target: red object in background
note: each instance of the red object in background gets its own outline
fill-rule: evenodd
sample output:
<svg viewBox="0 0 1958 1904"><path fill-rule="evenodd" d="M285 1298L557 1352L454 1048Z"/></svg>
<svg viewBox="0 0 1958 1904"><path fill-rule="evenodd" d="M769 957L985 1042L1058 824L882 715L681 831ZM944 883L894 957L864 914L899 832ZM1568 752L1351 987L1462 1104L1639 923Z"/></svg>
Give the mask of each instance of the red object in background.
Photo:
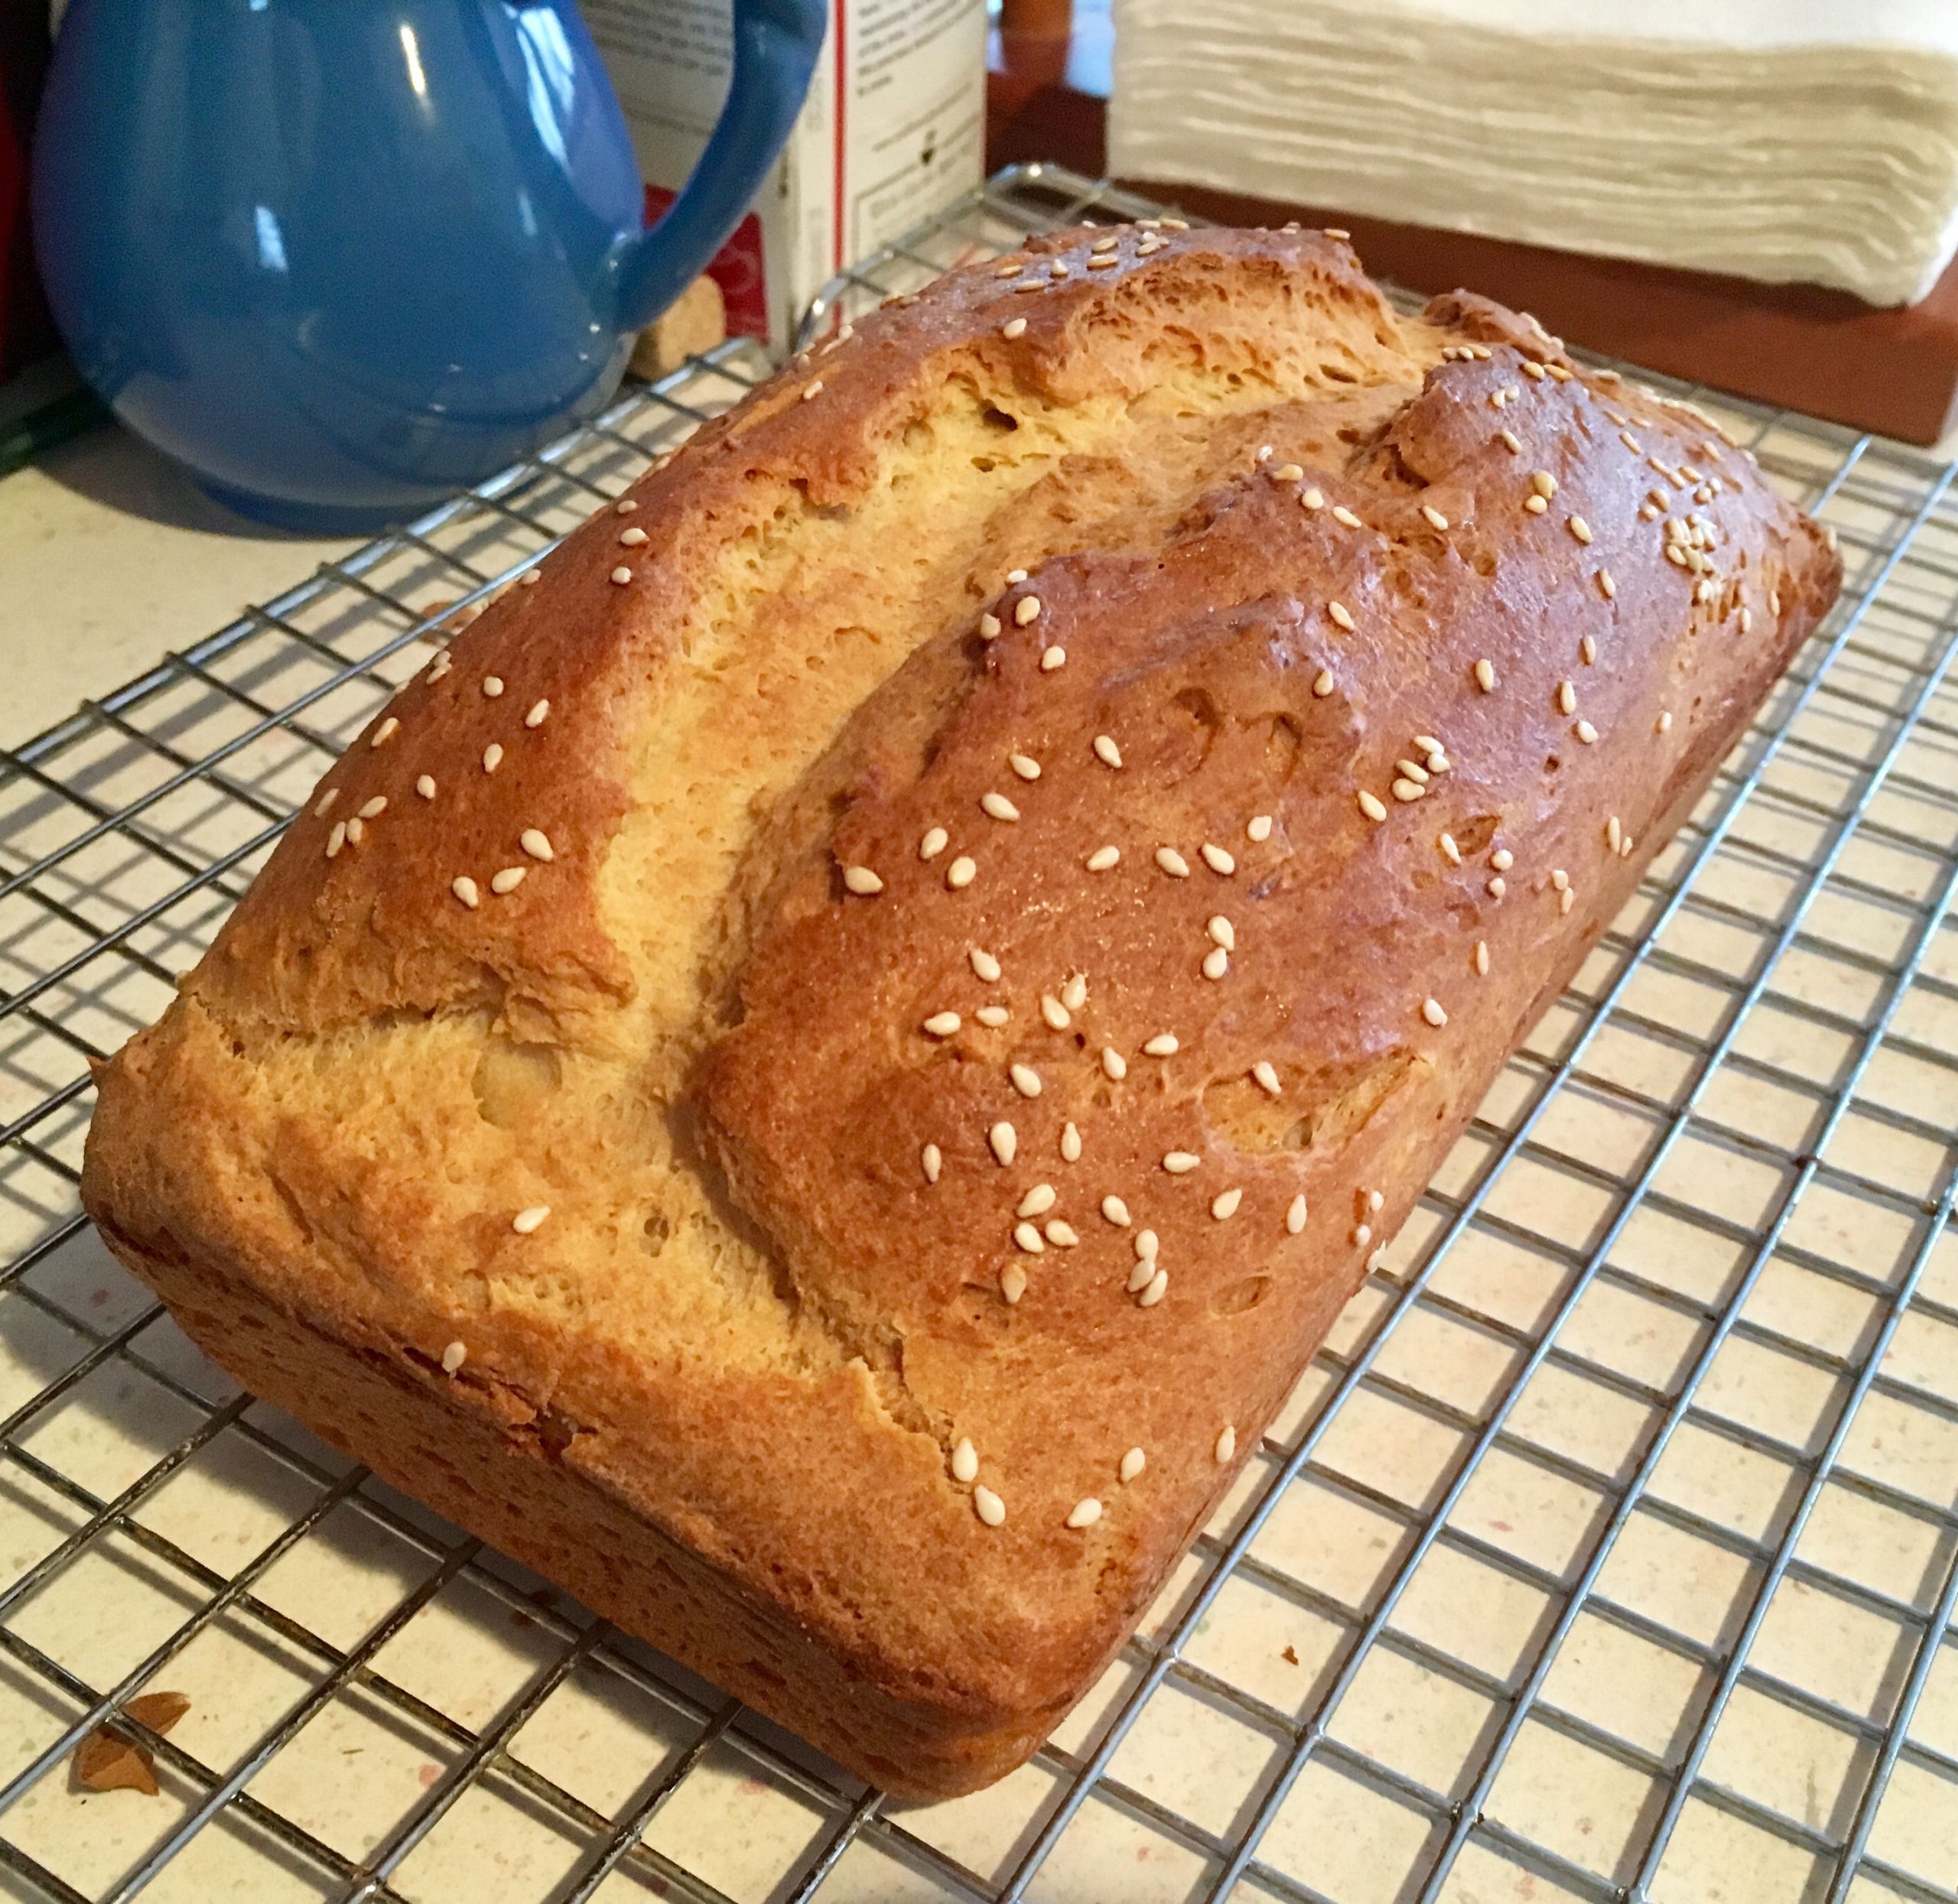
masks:
<svg viewBox="0 0 1958 1904"><path fill-rule="evenodd" d="M706 275L714 279L724 294L728 335L766 338L769 332L761 228L756 214L747 213L707 267ZM649 184L645 186L646 220L649 226L655 224L678 195L675 190Z"/></svg>
<svg viewBox="0 0 1958 1904"><path fill-rule="evenodd" d="M0 5L0 382L55 349L54 328L35 276L28 216L27 167L36 106L46 67L50 44L45 6Z"/></svg>

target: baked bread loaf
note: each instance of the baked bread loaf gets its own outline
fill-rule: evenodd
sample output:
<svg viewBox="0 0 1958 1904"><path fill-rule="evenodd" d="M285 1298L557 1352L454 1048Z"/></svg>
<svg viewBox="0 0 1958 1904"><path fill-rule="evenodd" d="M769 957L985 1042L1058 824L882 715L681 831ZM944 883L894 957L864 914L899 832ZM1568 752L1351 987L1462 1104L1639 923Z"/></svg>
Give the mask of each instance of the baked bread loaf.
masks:
<svg viewBox="0 0 1958 1904"><path fill-rule="evenodd" d="M110 1243L210 1355L327 1438L886 1787L949 1795L995 1779L1030 1753L1124 1641L1536 1013L1563 987L1836 594L1839 566L1825 538L1694 413L1574 368L1534 323L1463 294L1398 318L1332 236L1148 226L1060 232L903 299L774 378L583 528L406 686L333 768L165 1017L102 1071L83 1196Z"/></svg>

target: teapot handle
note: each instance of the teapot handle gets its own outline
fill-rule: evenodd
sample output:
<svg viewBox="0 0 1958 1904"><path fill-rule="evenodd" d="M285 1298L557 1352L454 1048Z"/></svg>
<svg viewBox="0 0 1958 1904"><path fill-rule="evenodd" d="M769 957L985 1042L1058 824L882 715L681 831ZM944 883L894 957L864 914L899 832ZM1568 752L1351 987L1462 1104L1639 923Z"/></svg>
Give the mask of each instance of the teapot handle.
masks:
<svg viewBox="0 0 1958 1904"><path fill-rule="evenodd" d="M828 0L733 0L733 64L727 98L710 138L686 184L658 224L636 240L625 259L619 285L621 326L637 330L652 322L701 272L749 207L785 144L804 100L828 21Z"/></svg>

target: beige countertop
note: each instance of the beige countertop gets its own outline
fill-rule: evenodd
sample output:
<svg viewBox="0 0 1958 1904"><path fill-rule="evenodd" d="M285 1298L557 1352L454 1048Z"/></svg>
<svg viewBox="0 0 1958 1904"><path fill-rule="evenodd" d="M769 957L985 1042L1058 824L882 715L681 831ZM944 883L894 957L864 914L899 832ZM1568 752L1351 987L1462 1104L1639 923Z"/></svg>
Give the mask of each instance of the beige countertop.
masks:
<svg viewBox="0 0 1958 1904"><path fill-rule="evenodd" d="M81 699L102 695L155 662L233 619L247 602L262 601L302 579L317 564L358 546L352 541L310 541L281 535L247 522L206 499L181 470L115 425L96 428L0 480L0 747L16 746L70 713Z"/></svg>

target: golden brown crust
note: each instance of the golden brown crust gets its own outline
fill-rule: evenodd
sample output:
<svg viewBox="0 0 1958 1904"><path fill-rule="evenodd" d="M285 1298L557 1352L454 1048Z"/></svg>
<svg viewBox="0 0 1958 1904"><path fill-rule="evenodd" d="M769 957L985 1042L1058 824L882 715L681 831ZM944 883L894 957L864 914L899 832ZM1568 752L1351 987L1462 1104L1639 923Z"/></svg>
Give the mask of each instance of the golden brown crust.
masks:
<svg viewBox="0 0 1958 1904"><path fill-rule="evenodd" d="M1579 962L1834 594L1839 567L1819 535L1701 424L1654 400L1586 382L1533 325L1462 293L1399 323L1340 246L1312 233L1058 233L1010 262L967 269L756 392L496 605L356 743L165 1019L104 1071L83 1194L115 1247L188 1316L204 1346L369 1460L882 1781L916 1792L966 1789L1024 1756L1120 1642L1534 1013ZM587 1522L668 1568L648 1587L571 1550ZM485 1450L522 1454L520 1514L483 1496ZM438 1443L471 1448L470 1482L450 1484ZM1140 1281L1136 1235L1148 1228L1163 1283ZM329 859L333 826L387 801ZM716 1634L773 1633L752 1656Z"/></svg>

